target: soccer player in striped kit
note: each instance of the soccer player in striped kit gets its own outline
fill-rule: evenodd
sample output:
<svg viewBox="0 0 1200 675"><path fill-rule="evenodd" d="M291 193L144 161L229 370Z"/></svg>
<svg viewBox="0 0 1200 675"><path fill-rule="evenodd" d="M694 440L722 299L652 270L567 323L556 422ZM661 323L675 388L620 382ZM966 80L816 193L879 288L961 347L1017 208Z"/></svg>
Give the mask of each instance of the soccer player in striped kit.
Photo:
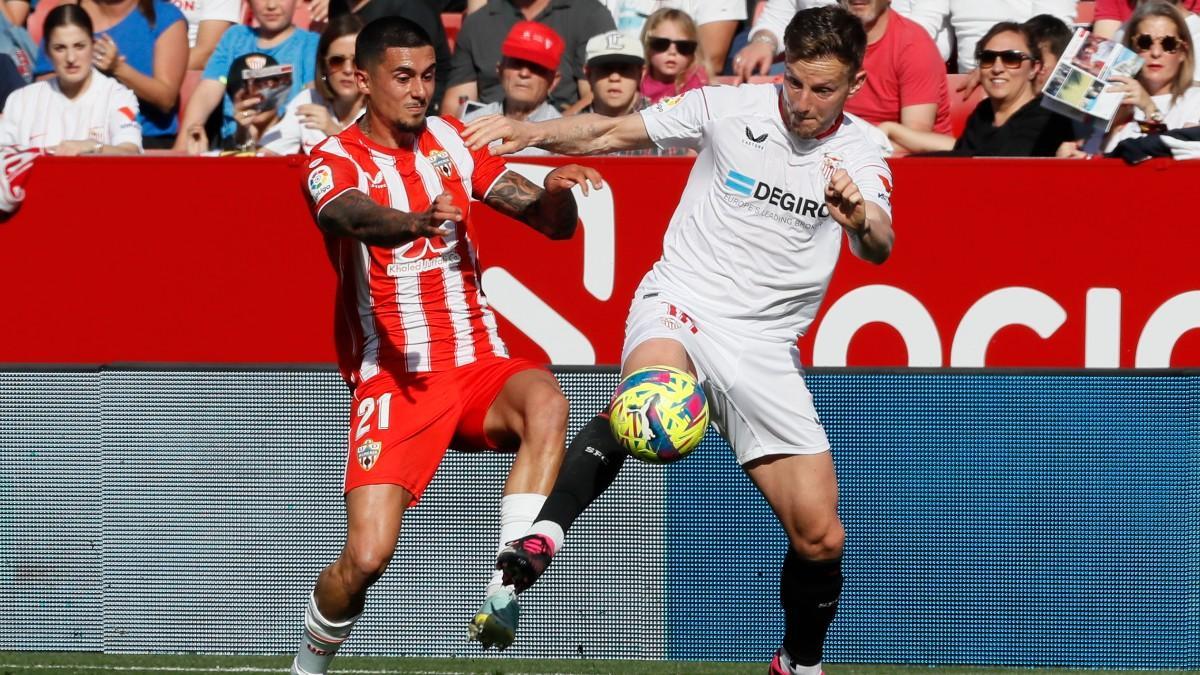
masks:
<svg viewBox="0 0 1200 675"><path fill-rule="evenodd" d="M368 99L360 121L314 148L304 183L339 279L335 333L341 372L353 391L345 485L347 536L341 555L320 574L305 613L303 637L291 670L298 675L324 673L364 608L366 591L383 573L397 545L404 510L419 500L448 447L518 449L501 501L501 544L524 535L548 494L563 458L568 406L552 374L532 362L509 357L481 288L475 249L467 233L472 197L556 240L571 237L577 223L577 207L570 188L600 188L599 173L574 164L552 170L541 187L509 170L499 157L466 148L459 121L425 115L434 89L435 55L429 38L417 25L399 17L387 17L368 24L357 37L355 63L358 86ZM516 598L494 575L487 601L507 622L480 620L477 637L487 645L508 646L515 626Z"/></svg>
<svg viewBox="0 0 1200 675"><path fill-rule="evenodd" d="M894 238L891 221L891 172L857 117L843 113L846 100L863 85L867 36L859 19L833 5L797 12L785 31L785 83L701 88L618 119L589 114L533 124L493 117L472 122L465 134L472 148L503 140L492 152L505 153L533 145L564 154L585 154L656 146L694 149L699 153L664 239L663 254L636 291L627 322L621 369L624 375L644 367L668 366L694 373L707 393L713 425L729 441L741 466L772 508L789 540L781 574L781 597L786 629L769 671L773 675L820 675L825 634L834 616L841 591L844 530L837 513L837 482L828 441L804 381L796 343L817 313L846 237L854 255L877 264L889 258ZM574 520L614 479L627 454L611 434L605 414L599 414L572 441L551 495L528 534L501 551L497 564L521 592L544 571Z"/></svg>

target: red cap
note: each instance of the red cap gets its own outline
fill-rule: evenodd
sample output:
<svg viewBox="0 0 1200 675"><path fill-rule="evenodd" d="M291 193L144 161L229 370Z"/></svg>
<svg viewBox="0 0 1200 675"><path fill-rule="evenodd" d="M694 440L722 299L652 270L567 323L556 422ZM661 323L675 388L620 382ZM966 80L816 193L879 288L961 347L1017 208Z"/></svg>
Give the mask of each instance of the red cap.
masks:
<svg viewBox="0 0 1200 675"><path fill-rule="evenodd" d="M564 43L561 37L551 28L543 24L531 21L521 21L514 25L501 46L501 54L506 57L521 59L534 63L551 71L557 71L564 49Z"/></svg>

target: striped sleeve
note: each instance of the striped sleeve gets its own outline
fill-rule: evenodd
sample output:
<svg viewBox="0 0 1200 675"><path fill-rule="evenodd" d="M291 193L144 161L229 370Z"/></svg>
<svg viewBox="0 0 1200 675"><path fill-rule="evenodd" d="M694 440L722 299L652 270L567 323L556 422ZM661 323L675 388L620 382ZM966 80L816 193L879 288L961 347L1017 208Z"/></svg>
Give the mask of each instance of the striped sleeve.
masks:
<svg viewBox="0 0 1200 675"><path fill-rule="evenodd" d="M341 147L339 139L333 136L313 149L305 178L305 188L311 202L314 215L317 216L325 206L342 194L350 190L360 189L359 170L357 166Z"/></svg>

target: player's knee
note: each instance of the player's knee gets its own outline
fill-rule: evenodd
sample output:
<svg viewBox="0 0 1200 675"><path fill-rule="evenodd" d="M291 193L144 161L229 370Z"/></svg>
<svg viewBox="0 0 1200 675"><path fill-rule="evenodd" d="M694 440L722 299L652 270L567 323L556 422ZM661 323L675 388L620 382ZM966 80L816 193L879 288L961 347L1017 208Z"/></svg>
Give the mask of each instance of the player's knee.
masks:
<svg viewBox="0 0 1200 675"><path fill-rule="evenodd" d="M551 436L565 436L567 426L568 402L562 393L556 387L538 387L527 399L524 413L526 433L531 435L535 434L542 437Z"/></svg>
<svg viewBox="0 0 1200 675"><path fill-rule="evenodd" d="M351 591L356 591L364 590L382 577L393 555L394 547L387 547L371 543L359 543L357 544L348 544L342 555L342 569L344 581Z"/></svg>
<svg viewBox="0 0 1200 675"><path fill-rule="evenodd" d="M845 531L839 519L835 518L827 526L794 532L789 538L792 548L804 559L817 561L822 560L830 560L840 557L843 551L845 538Z"/></svg>

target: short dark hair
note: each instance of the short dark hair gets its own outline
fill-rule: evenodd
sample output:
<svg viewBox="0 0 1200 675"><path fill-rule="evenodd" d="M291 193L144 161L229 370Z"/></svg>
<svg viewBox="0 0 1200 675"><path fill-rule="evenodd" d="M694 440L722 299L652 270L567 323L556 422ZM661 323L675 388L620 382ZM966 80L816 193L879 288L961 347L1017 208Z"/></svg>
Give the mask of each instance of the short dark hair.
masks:
<svg viewBox="0 0 1200 675"><path fill-rule="evenodd" d="M1009 32L1015 33L1021 36L1033 61L1041 61L1041 53L1037 42L1034 38L1032 32L1025 24L1009 21L994 24L976 44L975 51L975 57L977 61L980 59L987 43L998 34Z"/></svg>
<svg viewBox="0 0 1200 675"><path fill-rule="evenodd" d="M428 34L417 24L409 20L396 16L388 16L373 20L360 31L356 40L355 57L355 64L357 68L365 70L379 61L388 48L416 48L428 46L432 47L432 42Z"/></svg>
<svg viewBox="0 0 1200 675"><path fill-rule="evenodd" d="M73 3L57 5L46 15L43 24L43 49L48 51L50 37L55 29L65 26L77 26L85 32L89 39L93 39L94 31L91 19L81 6Z"/></svg>
<svg viewBox="0 0 1200 675"><path fill-rule="evenodd" d="M867 44L866 32L860 20L848 11L837 5L828 5L798 11L789 23L784 33L785 59L788 63L825 57L834 57L851 67L851 73L857 73L862 66Z"/></svg>
<svg viewBox="0 0 1200 675"><path fill-rule="evenodd" d="M1040 50L1043 44L1048 44L1050 51L1059 57L1064 52L1073 35L1073 31L1067 24L1057 17L1049 14L1040 14L1025 21L1023 25L1030 31L1036 47Z"/></svg>

